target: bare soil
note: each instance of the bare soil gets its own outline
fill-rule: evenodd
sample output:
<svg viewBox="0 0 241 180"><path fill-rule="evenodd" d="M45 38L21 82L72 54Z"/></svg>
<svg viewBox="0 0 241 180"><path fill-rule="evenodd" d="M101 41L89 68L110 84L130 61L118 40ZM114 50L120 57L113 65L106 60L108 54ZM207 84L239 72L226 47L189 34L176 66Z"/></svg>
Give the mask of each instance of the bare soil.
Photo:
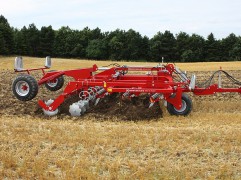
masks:
<svg viewBox="0 0 241 180"><path fill-rule="evenodd" d="M114 118L125 120L139 120L158 119L162 117L162 110L157 102L152 108L147 108L147 103L148 97L144 95L139 97L134 100L127 100L123 101L118 94L116 95L112 95L106 98L101 100L97 106L91 106L91 107L86 114L94 117L98 119L109 118L107 119ZM48 91L44 86L40 86L38 95L33 100L26 102L18 101L14 96L12 92L12 83L17 74L11 71L7 70L2 70L0 73L0 115L14 115L19 116L28 115L36 117L41 117L46 118L37 103L38 99L42 99L46 100L51 98L54 99L62 91L52 92ZM77 96L65 101L65 103L60 107L60 113L56 116L61 119L69 115L68 110L69 105L79 100ZM214 100L227 100L240 95L236 93L226 93L219 95L205 97L205 101ZM197 75L197 81L201 83L208 79L213 72L189 72L189 76L194 73ZM235 86L228 81L228 80L224 79L222 85L226 87L232 87ZM230 71L230 74L237 78L241 77L240 75L240 71ZM190 94L190 95L196 102L203 101L203 97L197 97ZM42 76L38 74L33 74L37 79Z"/></svg>

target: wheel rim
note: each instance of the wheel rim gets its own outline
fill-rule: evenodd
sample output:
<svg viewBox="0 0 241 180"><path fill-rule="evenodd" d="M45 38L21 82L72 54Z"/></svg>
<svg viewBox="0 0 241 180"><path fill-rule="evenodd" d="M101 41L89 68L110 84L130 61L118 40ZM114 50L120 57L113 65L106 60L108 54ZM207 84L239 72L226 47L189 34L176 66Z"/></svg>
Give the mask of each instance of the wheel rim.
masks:
<svg viewBox="0 0 241 180"><path fill-rule="evenodd" d="M19 96L26 96L29 92L30 91L29 84L25 81L20 81L16 83L15 88L16 91Z"/></svg>
<svg viewBox="0 0 241 180"><path fill-rule="evenodd" d="M47 83L48 86L53 88L54 86L55 88L58 83L58 79L54 80L53 80Z"/></svg>
<svg viewBox="0 0 241 180"><path fill-rule="evenodd" d="M179 113L183 112L183 110L184 112L187 107L187 105L185 101L183 99L182 101L182 106L180 110L179 108L179 110L174 107L175 111L177 111Z"/></svg>

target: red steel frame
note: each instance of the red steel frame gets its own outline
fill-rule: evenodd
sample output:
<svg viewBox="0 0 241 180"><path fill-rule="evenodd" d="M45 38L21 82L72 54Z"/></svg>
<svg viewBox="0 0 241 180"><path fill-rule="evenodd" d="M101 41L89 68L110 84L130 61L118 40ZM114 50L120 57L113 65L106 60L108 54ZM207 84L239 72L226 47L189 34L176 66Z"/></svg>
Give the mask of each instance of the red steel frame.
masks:
<svg viewBox="0 0 241 180"><path fill-rule="evenodd" d="M89 87L94 87L99 86L103 87L108 94L115 93L115 92L122 93L128 92L130 94L137 96L143 93L148 93L152 95L156 93L159 93L163 95L163 99L172 104L176 109L180 109L182 105L182 92L192 92L196 95L209 95L217 93L228 92L236 92L241 93L241 87L237 88L219 88L217 84L213 84L206 88L200 88L196 86L193 90L189 88L190 79L185 82L174 82L173 78L175 69L175 66L172 64L166 64L168 65L157 67L114 67L98 73L98 69L97 65L93 65L93 67L73 70L69 70L49 72L45 73L44 69L48 68L37 68L33 69L21 70L20 72L24 71L28 73L35 70L42 70L44 76L38 81L38 85L41 85L50 81L53 81L57 78L61 76L68 76L74 78L74 81L70 81L65 88L62 93L56 98L52 104L48 106L41 100L38 101L39 105L44 109L48 111L53 111L57 109L63 102L65 98L71 95L79 93L83 91L87 91ZM134 74L123 74L127 71L148 71L152 73L144 75ZM153 99L151 95L150 102L156 102L160 100L160 97ZM104 97L104 93L100 95L96 95L98 99Z"/></svg>

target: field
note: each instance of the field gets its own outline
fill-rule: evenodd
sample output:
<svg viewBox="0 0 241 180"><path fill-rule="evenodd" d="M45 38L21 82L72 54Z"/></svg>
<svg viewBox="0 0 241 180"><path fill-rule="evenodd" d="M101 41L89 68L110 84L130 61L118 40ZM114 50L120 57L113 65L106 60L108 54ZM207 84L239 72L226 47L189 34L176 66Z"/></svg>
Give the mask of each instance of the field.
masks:
<svg viewBox="0 0 241 180"><path fill-rule="evenodd" d="M164 106L160 105L164 116L157 119L128 121L119 116L98 116L94 113L88 113L84 116L77 118L63 114L53 117L45 117L37 105L37 99L54 96L54 93L48 93L44 87L40 88L41 93L31 102L21 102L15 99L11 91L11 83L16 75L13 71L13 63L14 57L0 57L0 175L0 179L119 179L241 179L241 95L233 93L202 97L192 96L193 104L193 111L189 116L185 117L170 116ZM197 81L202 81L211 75L213 71L218 70L220 66L241 81L241 62L221 63L199 63L177 64L181 69L197 74ZM97 61L53 59L53 69L66 69L92 66L95 62L98 66L110 64L114 62ZM42 67L44 59L24 57L24 64L28 67ZM137 64L146 65L146 63L118 62L122 64Z"/></svg>

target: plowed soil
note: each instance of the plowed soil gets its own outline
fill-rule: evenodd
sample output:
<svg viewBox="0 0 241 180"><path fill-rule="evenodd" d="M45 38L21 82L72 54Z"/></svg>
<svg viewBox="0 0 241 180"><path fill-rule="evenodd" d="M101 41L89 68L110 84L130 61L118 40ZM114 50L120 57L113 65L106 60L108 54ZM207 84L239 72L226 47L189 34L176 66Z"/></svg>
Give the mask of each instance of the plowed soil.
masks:
<svg viewBox="0 0 241 180"><path fill-rule="evenodd" d="M116 117L114 118L125 120L136 120L159 119L162 115L162 111L159 104L157 103L150 109L147 108L145 103L147 96L142 96L135 100L134 102L129 100L121 101L119 95L111 96L102 100L98 105L93 107L87 112L88 116L92 116L96 118L102 119L111 118ZM40 87L38 95L33 100L26 102L18 101L14 96L12 92L12 82L17 75L17 74L11 71L7 70L1 70L0 73L0 115L13 115L17 116L28 115L36 117L36 116L46 118L37 103L38 99L42 99L46 100L51 98L54 99L62 91L54 92L50 92L43 86ZM204 97L197 97L190 94L192 98L197 104L202 101L210 101L214 100L221 101L227 101L231 99L239 99L240 95L237 93L225 93L222 94ZM197 76L197 81L201 83L208 79L213 72L189 72L189 74L195 73ZM69 116L68 111L68 106L73 102L69 101L60 108L60 113L56 116L59 118L63 118ZM227 79L223 79L223 87L238 87L230 83ZM238 79L241 79L240 71L229 71L229 73ZM33 74L37 79L40 78L40 74ZM74 99L74 102L78 101L78 99ZM217 81L217 77L215 80Z"/></svg>

